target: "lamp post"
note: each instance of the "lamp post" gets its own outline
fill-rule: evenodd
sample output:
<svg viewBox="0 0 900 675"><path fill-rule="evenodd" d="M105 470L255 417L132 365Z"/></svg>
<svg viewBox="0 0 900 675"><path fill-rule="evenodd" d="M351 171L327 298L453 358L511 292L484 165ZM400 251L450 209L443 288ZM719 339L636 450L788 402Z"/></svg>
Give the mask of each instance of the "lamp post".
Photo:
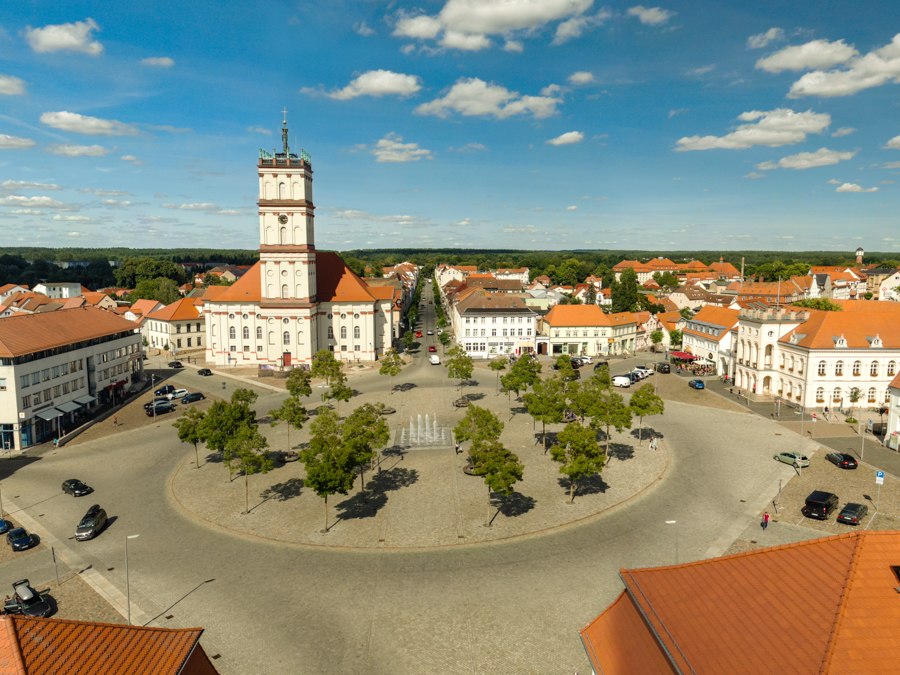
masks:
<svg viewBox="0 0 900 675"><path fill-rule="evenodd" d="M125 563L126 585L127 615L127 621L129 626L132 625L131 616L130 591L129 564L128 566L128 540L137 538L141 535L136 534L132 535L127 535L125 538Z"/></svg>
<svg viewBox="0 0 900 675"><path fill-rule="evenodd" d="M678 541L678 535L677 520L666 520L665 524L674 526L674 532L675 554L675 563L677 566L679 560Z"/></svg>

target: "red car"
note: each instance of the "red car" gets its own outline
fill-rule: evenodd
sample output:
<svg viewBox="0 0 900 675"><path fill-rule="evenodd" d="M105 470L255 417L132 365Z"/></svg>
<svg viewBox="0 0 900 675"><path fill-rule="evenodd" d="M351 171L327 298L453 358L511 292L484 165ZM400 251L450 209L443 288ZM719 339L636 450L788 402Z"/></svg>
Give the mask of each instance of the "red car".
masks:
<svg viewBox="0 0 900 675"><path fill-rule="evenodd" d="M432 345L428 347L428 352L433 353L437 351L435 346L433 345Z"/></svg>
<svg viewBox="0 0 900 675"><path fill-rule="evenodd" d="M421 330L417 330L416 332L415 330L415 337L418 338L422 338L423 336L422 332Z"/></svg>

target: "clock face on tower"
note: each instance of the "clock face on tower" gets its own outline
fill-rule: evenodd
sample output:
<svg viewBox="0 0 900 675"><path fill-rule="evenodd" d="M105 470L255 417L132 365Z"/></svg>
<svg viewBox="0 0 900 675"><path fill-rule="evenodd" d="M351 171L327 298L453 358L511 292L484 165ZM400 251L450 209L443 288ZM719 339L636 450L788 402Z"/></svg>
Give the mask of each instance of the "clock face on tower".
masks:
<svg viewBox="0 0 900 675"><path fill-rule="evenodd" d="M288 217L283 214L278 217L279 224L280 223L285 225L288 221Z"/></svg>

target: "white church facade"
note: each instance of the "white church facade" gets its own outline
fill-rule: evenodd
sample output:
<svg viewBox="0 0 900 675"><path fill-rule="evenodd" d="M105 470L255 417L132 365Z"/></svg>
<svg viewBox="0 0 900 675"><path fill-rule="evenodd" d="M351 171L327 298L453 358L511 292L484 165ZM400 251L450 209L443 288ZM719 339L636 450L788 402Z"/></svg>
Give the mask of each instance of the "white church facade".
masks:
<svg viewBox="0 0 900 675"><path fill-rule="evenodd" d="M316 251L315 245L312 165L307 153L294 154L290 151L286 120L282 129L282 152L260 151L258 162L260 260L231 287L210 287L204 297L207 361L218 366L267 366L279 368L311 363L313 355L321 349L331 350L338 359L350 361L374 361L392 347L393 313L400 311L395 289L388 286L370 286L353 272L336 253Z"/></svg>

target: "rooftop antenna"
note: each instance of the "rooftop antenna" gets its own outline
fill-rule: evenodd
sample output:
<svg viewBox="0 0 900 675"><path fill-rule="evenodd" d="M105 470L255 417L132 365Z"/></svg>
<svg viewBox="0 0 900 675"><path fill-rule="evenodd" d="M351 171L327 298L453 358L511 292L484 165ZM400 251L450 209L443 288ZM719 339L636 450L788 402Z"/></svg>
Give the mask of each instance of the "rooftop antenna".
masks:
<svg viewBox="0 0 900 675"><path fill-rule="evenodd" d="M283 151L286 156L289 155L288 132L286 117L288 111L286 107L282 110L283 114L283 126L282 131Z"/></svg>

